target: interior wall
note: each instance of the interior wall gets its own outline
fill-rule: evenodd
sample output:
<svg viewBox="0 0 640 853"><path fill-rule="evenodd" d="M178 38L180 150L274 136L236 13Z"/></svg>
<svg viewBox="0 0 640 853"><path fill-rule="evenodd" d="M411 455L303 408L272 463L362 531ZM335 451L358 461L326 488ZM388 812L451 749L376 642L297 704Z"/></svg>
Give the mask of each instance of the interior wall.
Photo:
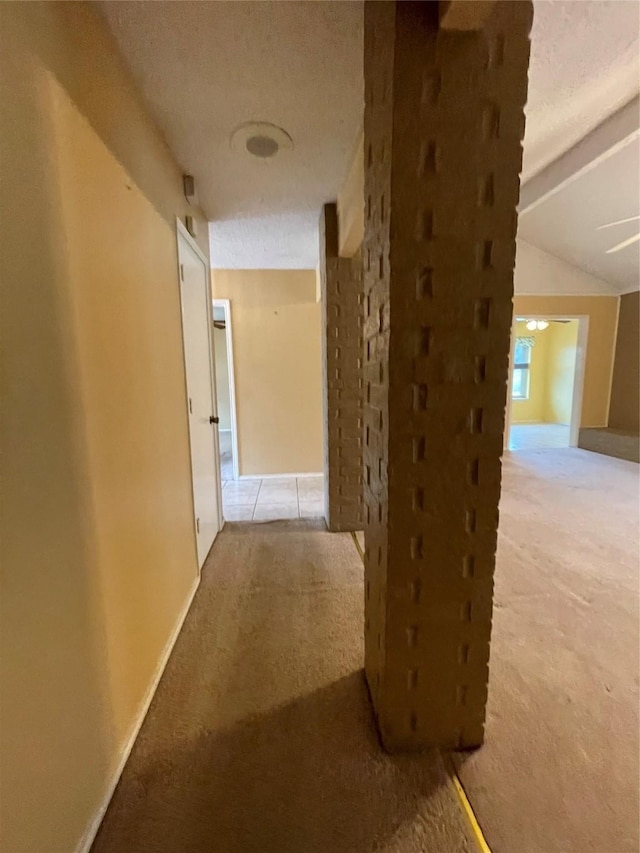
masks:
<svg viewBox="0 0 640 853"><path fill-rule="evenodd" d="M577 319L566 323L552 323L545 331L549 332L548 339L548 348L544 422L570 425L572 409L579 324Z"/></svg>
<svg viewBox="0 0 640 853"><path fill-rule="evenodd" d="M521 239L517 239L514 278L514 293L525 295L603 295L616 296L616 289L612 285L532 245ZM363 137L361 137L352 163L338 197L340 254L351 257L357 246L361 245L364 235L364 208L365 204L363 154Z"/></svg>
<svg viewBox="0 0 640 853"><path fill-rule="evenodd" d="M241 476L322 472L322 433L321 305L316 301L316 270L224 270L216 269L212 271L213 298L230 300L233 335L239 472Z"/></svg>
<svg viewBox="0 0 640 853"><path fill-rule="evenodd" d="M572 407L578 332L578 320L562 323L551 322L546 329L530 331L526 327L526 319L514 323L516 336L532 337L535 343L531 351L529 395L527 400L512 399L511 407L511 423L547 423L570 424Z"/></svg>
<svg viewBox="0 0 640 853"><path fill-rule="evenodd" d="M617 291L612 285L521 239L517 239L514 277L514 287L516 295L565 295L582 296L591 295L595 296L602 295L617 296Z"/></svg>
<svg viewBox="0 0 640 853"><path fill-rule="evenodd" d="M513 399L511 405L511 423L539 423L545 421L545 413L547 389L547 365L549 346L549 336L545 333L549 330L537 331L528 331L524 321L515 322L516 336L534 337L535 343L531 350L529 389L529 395L527 400Z"/></svg>
<svg viewBox="0 0 640 853"><path fill-rule="evenodd" d="M514 316L541 316L554 315L562 317L587 316L589 321L588 337L586 350L582 405L580 427L606 426L608 422L612 372L617 323L619 296L553 296L549 295L531 296L515 295L514 300Z"/></svg>
<svg viewBox="0 0 640 853"><path fill-rule="evenodd" d="M640 402L639 398L640 384L640 290L622 296L620 300L620 309L618 331L615 353L609 425L616 428L636 432L640 431Z"/></svg>
<svg viewBox="0 0 640 853"><path fill-rule="evenodd" d="M231 430L230 400L229 381L229 368L227 350L226 330L214 328L213 335L215 362L216 388L218 408L219 426L219 430Z"/></svg>
<svg viewBox="0 0 640 853"><path fill-rule="evenodd" d="M205 218L183 199L181 172L141 104L104 23L93 3L0 3L0 79L2 200L0 233L3 294L2 434L3 438L1 646L2 685L0 849L52 853L80 850L113 780L168 643L197 580L174 217L194 213L200 221L200 245L209 256Z"/></svg>

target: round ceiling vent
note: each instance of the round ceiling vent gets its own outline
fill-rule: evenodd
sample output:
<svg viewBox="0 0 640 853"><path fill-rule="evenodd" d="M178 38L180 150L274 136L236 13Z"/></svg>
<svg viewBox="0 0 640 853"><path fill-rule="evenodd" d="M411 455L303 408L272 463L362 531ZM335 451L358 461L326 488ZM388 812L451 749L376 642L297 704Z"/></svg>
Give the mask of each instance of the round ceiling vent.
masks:
<svg viewBox="0 0 640 853"><path fill-rule="evenodd" d="M281 152L293 149L293 141L285 130L273 124L265 122L248 122L237 127L233 132L230 139L231 148L236 151L247 153L257 158L264 160L273 158Z"/></svg>
<svg viewBox="0 0 640 853"><path fill-rule="evenodd" d="M252 155L263 158L268 158L274 156L278 153L280 147L277 141L271 137L262 135L256 135L249 137L246 143L246 150Z"/></svg>

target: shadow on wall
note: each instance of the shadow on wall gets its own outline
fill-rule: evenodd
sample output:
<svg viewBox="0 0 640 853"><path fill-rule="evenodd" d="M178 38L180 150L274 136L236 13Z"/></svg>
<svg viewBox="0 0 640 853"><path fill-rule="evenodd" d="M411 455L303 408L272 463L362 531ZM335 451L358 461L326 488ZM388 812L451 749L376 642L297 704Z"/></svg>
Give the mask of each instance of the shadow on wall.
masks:
<svg viewBox="0 0 640 853"><path fill-rule="evenodd" d="M96 5L80 3L14 3L17 8L6 13L20 19L19 24L28 41L28 48L40 65L51 72L112 155L135 180L136 184L158 213L173 230L176 216L192 215L199 221L200 249L209 257L207 221L197 207L189 205L183 195L182 176L167 146L145 108L119 52L115 41ZM27 97L32 98L38 84L33 78L24 90Z"/></svg>
<svg viewBox="0 0 640 853"><path fill-rule="evenodd" d="M2 121L3 161L10 166L3 176L3 198L11 201L2 218L2 279L13 284L3 294L3 339L6 345L2 416L3 439L1 644L2 648L2 697L1 756L2 850L73 850L97 803L115 746L110 728L109 687L104 669L96 664L105 646L104 629L95 582L90 576L95 555L95 539L90 518L91 498L84 414L76 396L80 380L68 282L71 275L62 210L62 193L47 144L52 134L50 88L25 50L5 51L5 38L20 38L3 17L2 106L15 118ZM78 788L68 782L75 778L84 781Z"/></svg>
<svg viewBox="0 0 640 853"><path fill-rule="evenodd" d="M50 853L76 849L103 803L166 644L196 575L177 271L175 215L184 212L180 173L157 132L140 108L105 25L91 4L0 4L2 41L1 86L3 165L2 280L11 283L4 294L6 356L3 419L3 457L2 698L1 849Z"/></svg>
<svg viewBox="0 0 640 853"><path fill-rule="evenodd" d="M362 671L358 671L274 710L248 718L226 730L212 731L202 728L183 740L175 738L169 751L134 752L135 774L128 767L91 853L120 853L124 850L164 851L169 850L218 850L227 853L263 853L267 851L317 853L348 853L381 849L403 851L432 849L416 846L415 838L404 847L402 827L413 823L422 803L440 788L452 798L441 760L437 752L420 756L390 756L381 754ZM442 837L442 850L456 851Z"/></svg>
<svg viewBox="0 0 640 853"><path fill-rule="evenodd" d="M639 399L640 381L640 291L621 295L620 304L619 321L614 363L609 425L614 428L628 431L637 435L640 430L640 403Z"/></svg>

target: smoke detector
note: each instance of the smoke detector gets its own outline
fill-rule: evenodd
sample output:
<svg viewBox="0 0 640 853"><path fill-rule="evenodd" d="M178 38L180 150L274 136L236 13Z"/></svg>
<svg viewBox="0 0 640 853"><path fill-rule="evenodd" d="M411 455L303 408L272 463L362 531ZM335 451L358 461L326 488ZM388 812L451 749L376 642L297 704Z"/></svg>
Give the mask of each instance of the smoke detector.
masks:
<svg viewBox="0 0 640 853"><path fill-rule="evenodd" d="M293 141L290 135L282 128L267 122L247 122L237 127L230 136L230 145L232 150L245 153L262 160L272 159L281 152L293 149Z"/></svg>

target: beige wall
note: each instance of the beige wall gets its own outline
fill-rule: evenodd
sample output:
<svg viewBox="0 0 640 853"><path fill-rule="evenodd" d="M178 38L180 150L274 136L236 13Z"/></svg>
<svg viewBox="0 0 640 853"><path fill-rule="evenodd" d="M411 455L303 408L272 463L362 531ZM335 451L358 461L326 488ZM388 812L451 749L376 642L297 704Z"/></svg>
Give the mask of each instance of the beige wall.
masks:
<svg viewBox="0 0 640 853"><path fill-rule="evenodd" d="M227 352L226 331L222 329L214 328L213 335L215 359L216 390L218 406L219 430L231 430L229 379L229 369Z"/></svg>
<svg viewBox="0 0 640 853"><path fill-rule="evenodd" d="M322 381L320 304L316 302L316 270L212 270L213 298L230 300L233 337L239 467L239 475L310 473L322 471Z"/></svg>
<svg viewBox="0 0 640 853"><path fill-rule="evenodd" d="M546 331L549 332L548 347L544 421L551 423L570 424L571 420L575 375L576 355L578 336L578 321L574 320L567 323L551 323Z"/></svg>
<svg viewBox="0 0 640 853"><path fill-rule="evenodd" d="M17 3L0 5L2 177L1 243L4 360L2 422L3 447L1 639L2 649L1 779L1 849L18 853L69 853L77 848L104 800L168 641L197 578L190 481L174 216L186 214L179 170L139 102L104 24L92 3ZM201 246L207 251L206 224L200 216Z"/></svg>
<svg viewBox="0 0 640 853"><path fill-rule="evenodd" d="M572 317L585 314L589 319L589 329L586 354L582 407L580 427L606 426L608 421L609 403L614 349L616 333L619 298L614 296L524 296L516 295L514 299L514 316L525 316L530 315Z"/></svg>
<svg viewBox="0 0 640 853"><path fill-rule="evenodd" d="M621 296L618 332L616 345L609 426L637 432L640 427L640 367L639 363L640 353L640 291Z"/></svg>
<svg viewBox="0 0 640 853"><path fill-rule="evenodd" d="M528 400L512 400L511 419L512 423L558 423L569 424L571 419L578 326L577 320L566 323L551 323L546 329L530 331L526 327L526 321L519 321L515 323L515 335L535 338L535 343L531 351L529 394Z"/></svg>
<svg viewBox="0 0 640 853"><path fill-rule="evenodd" d="M580 296L591 295L595 296L604 295L614 296L617 292L612 285L559 258L518 238L516 249L516 256L514 276L514 287L516 295L543 295L547 296L564 295Z"/></svg>
<svg viewBox="0 0 640 853"><path fill-rule="evenodd" d="M549 345L549 339L548 330L540 331L527 331L525 322L516 322L515 327L516 336L534 337L535 343L531 350L529 386L529 395L527 400L512 400L511 418L513 423L536 423L545 421L545 409L547 390L547 364Z"/></svg>

